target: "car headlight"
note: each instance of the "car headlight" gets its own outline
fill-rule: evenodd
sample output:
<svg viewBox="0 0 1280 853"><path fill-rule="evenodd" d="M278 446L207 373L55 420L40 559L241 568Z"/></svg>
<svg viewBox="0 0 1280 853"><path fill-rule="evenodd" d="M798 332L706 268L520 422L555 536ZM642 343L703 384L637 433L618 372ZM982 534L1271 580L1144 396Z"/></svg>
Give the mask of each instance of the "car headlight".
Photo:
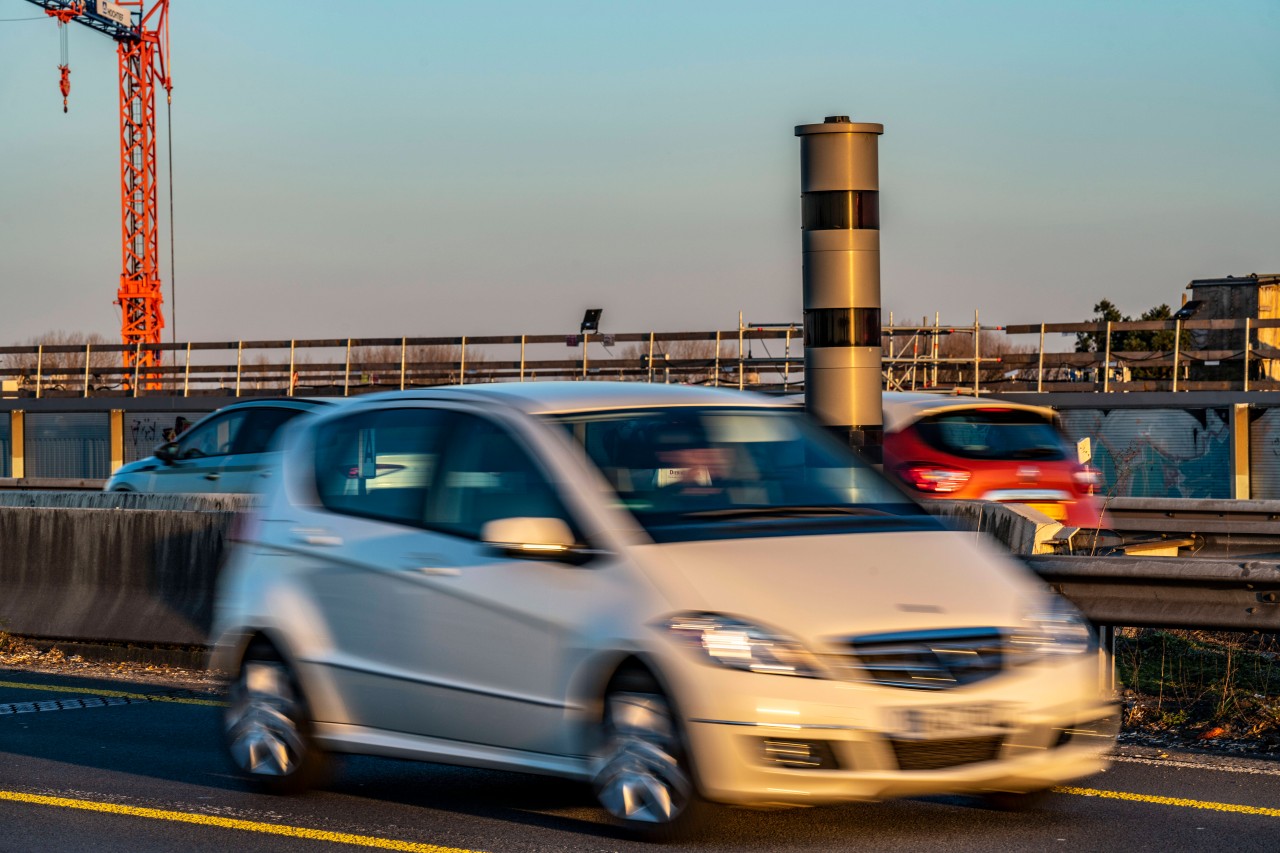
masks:
<svg viewBox="0 0 1280 853"><path fill-rule="evenodd" d="M1010 646L1030 658L1048 656L1081 654L1093 648L1092 627L1072 604L1060 595L1051 595L1025 611L1022 622L1009 636Z"/></svg>
<svg viewBox="0 0 1280 853"><path fill-rule="evenodd" d="M822 677L823 673L811 653L795 640L775 633L756 625L718 614L696 613L673 617L664 624L668 633L679 644L703 654L709 662L732 668L762 673L808 677Z"/></svg>

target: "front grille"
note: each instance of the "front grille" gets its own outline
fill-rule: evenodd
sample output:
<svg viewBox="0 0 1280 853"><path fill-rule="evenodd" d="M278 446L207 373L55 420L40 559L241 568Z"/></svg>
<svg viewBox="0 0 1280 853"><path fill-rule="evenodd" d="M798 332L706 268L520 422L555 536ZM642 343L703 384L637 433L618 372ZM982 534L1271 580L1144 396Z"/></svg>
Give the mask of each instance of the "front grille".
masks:
<svg viewBox="0 0 1280 853"><path fill-rule="evenodd" d="M998 755L1003 742L1002 735L977 737L930 740L890 740L899 768L905 771L922 771L942 769L994 760Z"/></svg>
<svg viewBox="0 0 1280 853"><path fill-rule="evenodd" d="M1011 653L1007 639L997 628L978 628L915 633L901 633L860 636L847 641L852 656L845 656L844 665L852 678L890 686L920 689L944 689L975 683L1003 672Z"/></svg>

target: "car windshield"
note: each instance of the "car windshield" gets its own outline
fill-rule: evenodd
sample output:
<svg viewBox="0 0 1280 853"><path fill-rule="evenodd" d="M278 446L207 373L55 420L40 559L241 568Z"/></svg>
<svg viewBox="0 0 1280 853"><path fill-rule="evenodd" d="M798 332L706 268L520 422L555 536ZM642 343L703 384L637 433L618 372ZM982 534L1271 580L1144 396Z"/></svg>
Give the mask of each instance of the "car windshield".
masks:
<svg viewBox="0 0 1280 853"><path fill-rule="evenodd" d="M764 536L789 526L797 532L826 528L927 521L918 507L855 455L798 411L778 408L672 407L570 414L554 417L572 434L613 487L621 501L656 539L701 538L692 529L721 525L753 527Z"/></svg>
<svg viewBox="0 0 1280 853"><path fill-rule="evenodd" d="M952 455L970 459L991 460L1036 459L1061 460L1066 458L1063 441L1051 422L1036 412L1012 409L980 408L944 413L923 419L916 425L920 437L932 447Z"/></svg>

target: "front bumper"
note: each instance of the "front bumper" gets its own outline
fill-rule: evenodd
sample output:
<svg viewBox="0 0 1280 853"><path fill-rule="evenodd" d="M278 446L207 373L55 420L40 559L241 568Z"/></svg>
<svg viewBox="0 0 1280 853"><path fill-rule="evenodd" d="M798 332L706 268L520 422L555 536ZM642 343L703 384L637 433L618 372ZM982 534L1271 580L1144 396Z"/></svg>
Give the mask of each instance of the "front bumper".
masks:
<svg viewBox="0 0 1280 853"><path fill-rule="evenodd" d="M746 805L804 805L913 796L996 791L1020 793L1040 790L1104 770L1119 726L1119 707L1097 690L1097 657L1083 654L1076 660L1024 667L981 684L944 691L920 691L856 683L764 675L699 667L701 687L687 681L681 710L695 775L702 794L712 801ZM904 715L947 720L941 730L904 731Z"/></svg>

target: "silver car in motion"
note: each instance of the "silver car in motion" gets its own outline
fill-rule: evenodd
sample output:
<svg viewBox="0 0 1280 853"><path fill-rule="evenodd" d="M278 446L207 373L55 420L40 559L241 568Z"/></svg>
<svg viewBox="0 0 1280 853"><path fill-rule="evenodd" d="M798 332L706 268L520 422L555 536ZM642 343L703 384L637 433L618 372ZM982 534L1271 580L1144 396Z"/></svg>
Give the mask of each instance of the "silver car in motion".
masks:
<svg viewBox="0 0 1280 853"><path fill-rule="evenodd" d="M245 778L271 791L297 791L313 783L330 752L362 753L555 775L589 782L609 815L641 834L661 838L685 830L710 803L799 805L960 792L1014 801L1103 769L1116 728L1115 706L1098 686L1096 650L1080 615L1021 566L968 534L949 531L787 402L722 390L628 383L547 383L443 388L364 397L328 408L292 426L285 436L281 469L222 573L215 610L216 666L233 674L223 727L230 756Z"/></svg>

